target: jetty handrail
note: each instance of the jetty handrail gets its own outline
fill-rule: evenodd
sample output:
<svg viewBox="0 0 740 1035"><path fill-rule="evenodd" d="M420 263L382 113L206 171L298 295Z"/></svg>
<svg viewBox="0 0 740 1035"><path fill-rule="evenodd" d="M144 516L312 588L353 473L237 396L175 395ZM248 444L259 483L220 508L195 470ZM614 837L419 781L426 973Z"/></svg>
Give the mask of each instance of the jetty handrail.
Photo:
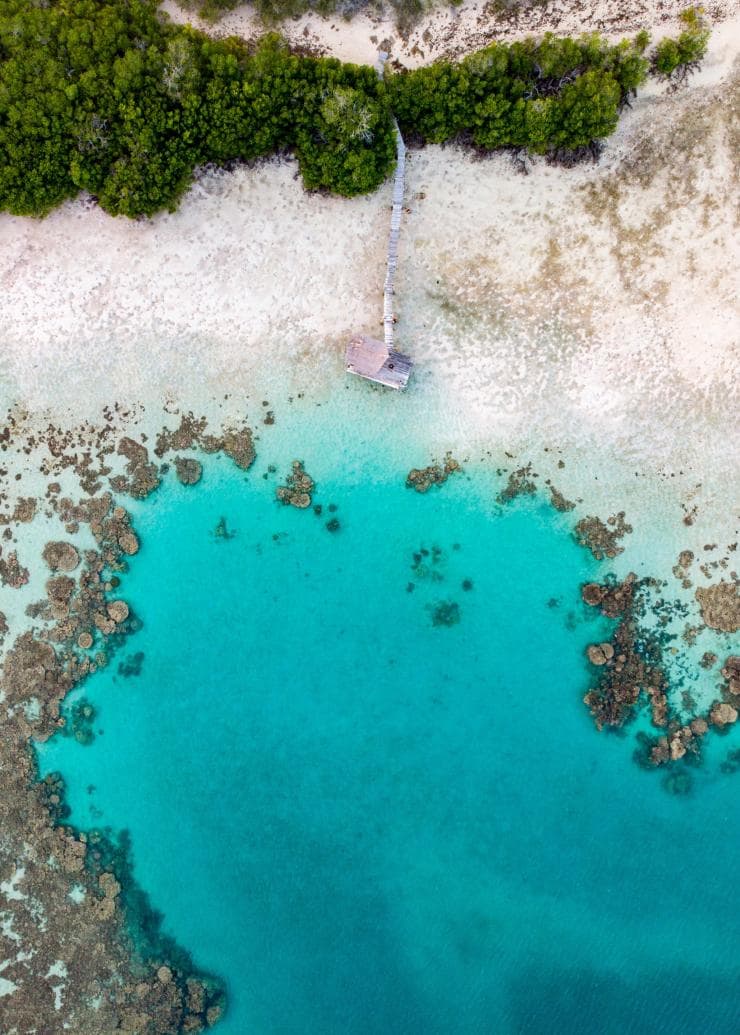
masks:
<svg viewBox="0 0 740 1035"><path fill-rule="evenodd" d="M394 178L390 228L387 255L387 264L384 291L383 319L385 344L389 351L394 348L394 326L395 318L393 309L394 281L398 260L398 248L405 182L405 170L406 148L397 121L394 116L393 123L396 140L397 161ZM383 76L384 65L388 55L380 51L376 67L379 77Z"/></svg>

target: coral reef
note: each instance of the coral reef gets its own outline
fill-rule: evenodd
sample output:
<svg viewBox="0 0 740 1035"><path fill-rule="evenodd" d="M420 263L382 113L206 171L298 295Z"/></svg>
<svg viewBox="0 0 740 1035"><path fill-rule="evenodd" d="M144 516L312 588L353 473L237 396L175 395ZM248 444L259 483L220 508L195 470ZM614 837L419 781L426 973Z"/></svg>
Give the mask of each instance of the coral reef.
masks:
<svg viewBox="0 0 740 1035"><path fill-rule="evenodd" d="M114 595L129 559L139 551L139 540L126 510L104 489L104 479L121 491L142 499L157 487L166 467L151 463L147 447L127 436L119 441L115 425L118 406L106 413L107 425L66 431L50 426L21 441L17 451L24 459L32 446L39 450L41 475L46 479L45 518L58 520L70 537L83 531L95 541L92 550L63 539L48 541L40 559L50 571L43 598L26 606L29 624L4 651L0 673L0 830L0 879L20 882L24 893L4 904L4 922L13 935L2 972L10 990L0 999L0 1029L11 1015L13 1031L74 1031L94 1035L123 1031L165 1035L199 1031L216 1023L223 1009L223 988L198 973L189 957L159 931L158 922L134 881L124 854L99 834L79 832L67 825L69 809L64 800L64 782L57 773L39 781L30 740L44 741L58 731L87 745L94 736L95 708L83 697L64 710L64 697L109 660L141 624L127 602ZM186 420L175 432L163 433L163 447L223 450L239 467L247 467L255 459L250 430L245 428L207 436L204 422L196 422L194 440ZM0 522L11 540L10 523L32 521L45 501L22 496L14 502L3 492ZM13 552L0 557L0 576L7 585L23 585L29 577ZM24 416L9 415L2 437L3 450L24 431ZM62 473L72 471L87 496L76 501L62 493ZM144 653L131 654L117 668L121 675L139 675ZM9 630L4 616L0 618L0 640ZM187 476L192 476L199 462L188 461Z"/></svg>
<svg viewBox="0 0 740 1035"><path fill-rule="evenodd" d="M614 649L611 643L607 641L597 644L593 644L587 647L587 656L592 665L599 666L607 664L614 656Z"/></svg>
<svg viewBox="0 0 740 1035"><path fill-rule="evenodd" d="M639 580L631 573L620 583L611 578L604 583L587 583L582 586L581 595L586 605L599 609L604 616L619 620L610 643L591 644L587 649L588 660L600 673L596 687L590 688L584 699L598 728L622 725L632 717L644 698L649 703L653 725L666 731L656 738L639 732L636 759L642 766L651 767L699 759L702 739L712 727L722 731L737 721L740 708L740 658L733 655L728 657L721 671L724 683L721 687L721 699L715 699L704 714L697 714L697 705L691 694L684 690L682 700L689 717L682 722L670 707L659 639L657 632L647 632L639 620L648 608L659 617L659 625L667 620L670 613L665 601L652 601L649 606L642 598L644 591L656 584L650 579ZM673 793L685 793L684 783L691 777L678 776L663 785ZM712 668L717 662L716 654L706 651L699 664L704 668ZM726 605L727 590L722 589L719 607ZM683 560L690 564L690 559L682 554ZM710 598L714 607L717 599Z"/></svg>
<svg viewBox="0 0 740 1035"><path fill-rule="evenodd" d="M191 486L197 484L200 480L202 476L202 466L200 462L193 458L184 458L177 456L174 460L174 464L177 478L180 483L187 486Z"/></svg>
<svg viewBox="0 0 740 1035"><path fill-rule="evenodd" d="M207 452L222 452L231 459L237 467L246 470L254 463L255 455L252 433L249 428L245 428L225 431L221 438L210 442L208 449L202 441L201 446Z"/></svg>
<svg viewBox="0 0 740 1035"><path fill-rule="evenodd" d="M215 537L220 539L227 540L234 539L236 532L228 529L226 518L223 515L219 520L214 530Z"/></svg>
<svg viewBox="0 0 740 1035"><path fill-rule="evenodd" d="M568 512L574 510L576 505L575 502L568 500L553 484L548 484L552 505L558 512Z"/></svg>
<svg viewBox="0 0 740 1035"><path fill-rule="evenodd" d="M182 451L198 448L208 454L221 452L230 457L239 468L246 470L254 463L255 453L252 431L246 424L239 428L229 428L216 435L207 432L207 420L203 417L197 418L191 413L181 417L180 425L174 430L164 428L157 436L154 452L157 457L162 458L171 450Z"/></svg>
<svg viewBox="0 0 740 1035"><path fill-rule="evenodd" d="M445 626L449 627L459 623L461 618L461 611L458 603L451 600L440 601L430 607L432 622L433 626Z"/></svg>
<svg viewBox="0 0 740 1035"><path fill-rule="evenodd" d="M5 514L0 514L0 526L5 525L9 525L16 522L25 523L31 522L36 514L38 505L36 499L32 497L19 497L16 501L13 511L9 515Z"/></svg>
<svg viewBox="0 0 740 1035"><path fill-rule="evenodd" d="M575 526L574 533L577 542L591 551L597 560L615 557L625 549L618 545L621 538L632 532L632 526L625 521L625 512L621 511L609 517L605 523L599 518L595 516L588 516L581 519Z"/></svg>
<svg viewBox="0 0 740 1035"><path fill-rule="evenodd" d="M75 738L80 744L89 745L94 739L94 732L92 728L96 717L96 711L92 704L86 699L82 698L71 707L69 721L64 731Z"/></svg>
<svg viewBox="0 0 740 1035"><path fill-rule="evenodd" d="M505 488L498 493L496 499L501 504L507 504L517 497L523 495L534 495L538 489L534 479L538 477L533 471L531 463L519 468L510 474Z"/></svg>
<svg viewBox="0 0 740 1035"><path fill-rule="evenodd" d="M681 582L682 588L687 589L692 585L691 580L689 577L689 570L694 560L694 553L690 550L683 550L679 555L677 562L672 569L673 575Z"/></svg>
<svg viewBox="0 0 740 1035"><path fill-rule="evenodd" d="M75 570L79 564L80 560L79 554L75 547L70 543L66 542L48 542L44 548L42 555L43 559L52 571L57 571L70 572Z"/></svg>
<svg viewBox="0 0 740 1035"><path fill-rule="evenodd" d="M407 488L412 488L419 493L425 493L434 485L443 485L451 474L462 470L461 464L448 451L442 463L434 463L422 469L411 469L407 475L405 484Z"/></svg>
<svg viewBox="0 0 740 1035"><path fill-rule="evenodd" d="M616 618L626 613L633 605L635 594L638 584L636 576L630 572L621 583L611 579L602 584L596 583L589 583L582 586L581 593L583 601L591 607L598 607L603 615L608 618Z"/></svg>
<svg viewBox="0 0 740 1035"><path fill-rule="evenodd" d="M119 662L117 670L118 674L125 678L138 677L141 673L145 655L143 651L137 651L124 659L123 661Z"/></svg>
<svg viewBox="0 0 740 1035"><path fill-rule="evenodd" d="M422 580L428 579L433 582L443 582L445 577L441 567L445 559L443 550L439 545L433 544L431 549L422 545L418 550L413 553L411 569L416 578Z"/></svg>
<svg viewBox="0 0 740 1035"><path fill-rule="evenodd" d="M148 448L128 437L124 437L119 441L117 453L127 459L126 470L126 475L117 475L109 479L111 487L116 493L125 493L139 499L147 498L160 484L160 477L157 465L149 462Z"/></svg>
<svg viewBox="0 0 740 1035"><path fill-rule="evenodd" d="M716 726L721 727L733 724L738 720L738 710L732 705L724 701L722 702L715 702L712 706L709 713L709 721Z"/></svg>
<svg viewBox="0 0 740 1035"><path fill-rule="evenodd" d="M740 630L740 580L734 578L730 581L722 581L708 587L696 589L695 596L700 606L702 618L707 626L722 632L733 633Z"/></svg>
<svg viewBox="0 0 740 1035"><path fill-rule="evenodd" d="M291 473L287 476L285 485L279 486L276 490L276 497L283 504L292 506L298 509L306 509L311 506L312 498L311 494L314 490L315 484L313 480L305 471L303 461L299 460L293 460Z"/></svg>
<svg viewBox="0 0 740 1035"><path fill-rule="evenodd" d="M723 667L721 670L721 674L726 681L725 692L730 700L740 700L740 656L732 655L727 658Z"/></svg>
<svg viewBox="0 0 740 1035"><path fill-rule="evenodd" d="M599 677L595 687L591 687L584 697L584 702L590 710L597 728L622 726L632 715L643 690L650 698L653 723L657 726L665 726L668 720L665 676L660 665L660 652L654 638L639 629L635 614L636 594L641 585L633 574L629 574L622 584L612 580L602 584L590 583L582 586L582 597L587 605L599 608L604 616L620 619L609 643L599 643L588 648L589 661L599 670Z"/></svg>
<svg viewBox="0 0 740 1035"><path fill-rule="evenodd" d="M2 548L0 546L0 583L11 588L20 588L28 582L29 578L29 573L28 569L20 564L16 551L9 552L7 556L3 556Z"/></svg>

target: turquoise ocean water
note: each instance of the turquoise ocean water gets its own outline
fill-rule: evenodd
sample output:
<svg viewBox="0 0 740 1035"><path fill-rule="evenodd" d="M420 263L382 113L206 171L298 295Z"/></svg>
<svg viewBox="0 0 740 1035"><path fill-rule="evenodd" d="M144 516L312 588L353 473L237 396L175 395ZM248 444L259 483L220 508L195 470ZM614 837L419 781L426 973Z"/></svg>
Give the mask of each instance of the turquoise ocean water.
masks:
<svg viewBox="0 0 740 1035"><path fill-rule="evenodd" d="M136 878L164 918L164 929L190 951L197 965L226 979L230 1011L217 1029L225 1035L436 1035L442 1033L617 1035L735 1035L739 1031L737 849L740 842L735 779L707 770L687 797L675 798L632 762L632 739L596 734L581 699L589 683L583 648L609 628L579 603L579 584L604 572L569 536L567 520L535 499L497 508L493 474L480 464L424 497L403 488L403 469L354 442L341 459L290 436L273 452L266 446L248 475L219 460L209 461L197 490L168 484L133 512L143 546L119 590L144 623L108 667L80 690L98 708L95 742L86 748L62 736L39 748L41 769L65 774L73 821L84 828L106 825L131 832ZM296 455L317 479L321 516L277 505L271 460L283 475ZM434 608L441 602L459 606L457 624L434 625ZM123 676L117 666L138 651L144 654L139 675ZM221 516L235 534L228 541L213 534Z"/></svg>

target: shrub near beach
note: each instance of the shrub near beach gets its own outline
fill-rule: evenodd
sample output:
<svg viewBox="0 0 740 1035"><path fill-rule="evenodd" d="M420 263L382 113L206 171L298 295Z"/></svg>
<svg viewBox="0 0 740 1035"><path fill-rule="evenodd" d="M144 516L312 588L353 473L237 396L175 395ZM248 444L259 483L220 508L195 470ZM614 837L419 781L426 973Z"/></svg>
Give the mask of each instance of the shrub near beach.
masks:
<svg viewBox="0 0 740 1035"><path fill-rule="evenodd" d="M681 80L691 71L695 70L705 55L710 35L710 31L703 17L701 8L690 8L680 16L685 28L676 39L668 38L661 40L656 47L653 63L653 69L659 76Z"/></svg>

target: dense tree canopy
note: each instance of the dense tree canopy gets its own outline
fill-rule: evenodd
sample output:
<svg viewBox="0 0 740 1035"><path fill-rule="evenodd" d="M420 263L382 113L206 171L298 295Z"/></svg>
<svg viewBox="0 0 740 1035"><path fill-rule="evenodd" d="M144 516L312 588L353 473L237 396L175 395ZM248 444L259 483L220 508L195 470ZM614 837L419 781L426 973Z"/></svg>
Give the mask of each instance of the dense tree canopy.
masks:
<svg viewBox="0 0 740 1035"><path fill-rule="evenodd" d="M438 142L456 139L486 149L517 147L541 154L579 149L614 132L622 103L646 76L647 34L612 46L596 34L570 40L553 37L492 45L455 63L443 61L410 72L388 73L382 82L371 68L293 54L277 36L266 36L256 48L235 39L215 40L188 27L174 25L159 12L157 0L0 0L0 209L23 215L42 215L83 189L91 193L108 213L136 217L175 207L198 165L251 160L285 150L296 154L305 186L350 196L374 190L388 175L395 161L393 113L412 140ZM682 62L707 46L702 24L690 22L676 42ZM666 46L658 52L665 67L673 60Z"/></svg>
<svg viewBox="0 0 740 1035"><path fill-rule="evenodd" d="M111 214L144 215L175 206L199 164L251 159L285 149L296 150L307 186L349 195L372 190L385 180L394 162L392 121L383 85L371 69L292 55L276 37L267 37L254 52L237 41L215 41L186 27L174 26L160 16L153 0L48 0L43 4L27 0L2 0L0 7L0 207L16 214L43 214L84 188Z"/></svg>
<svg viewBox="0 0 740 1035"><path fill-rule="evenodd" d="M620 106L645 78L648 63L642 54L649 40L645 35L611 46L597 35L588 35L577 40L546 35L540 42L528 39L508 45L496 43L455 63L444 61L393 77L389 83L391 103L405 132L431 142L444 142L465 133L480 148L523 147L537 154L564 148L575 149L612 134L617 124Z"/></svg>

